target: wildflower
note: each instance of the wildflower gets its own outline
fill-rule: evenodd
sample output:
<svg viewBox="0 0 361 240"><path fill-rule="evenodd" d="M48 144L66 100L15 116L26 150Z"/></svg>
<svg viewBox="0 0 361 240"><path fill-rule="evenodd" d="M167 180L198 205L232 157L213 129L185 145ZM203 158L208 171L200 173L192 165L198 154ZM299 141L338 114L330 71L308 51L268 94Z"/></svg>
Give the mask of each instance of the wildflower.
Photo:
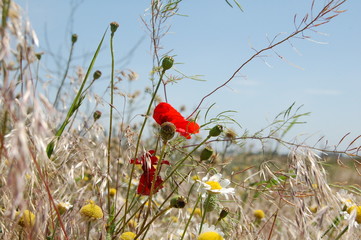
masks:
<svg viewBox="0 0 361 240"><path fill-rule="evenodd" d="M156 173L156 169L154 165L158 165L158 157L155 156L155 150L151 150L142 155L139 161L138 157L137 159L133 159L131 160L131 164L141 164L142 166L143 173L141 176L137 190L137 193L141 195L149 195L151 190L152 183L154 179ZM163 188L162 184L163 182L162 178L158 175L155 181L153 193L155 193L159 191L159 190ZM162 161L162 164L166 164L169 165L169 161Z"/></svg>
<svg viewBox="0 0 361 240"><path fill-rule="evenodd" d="M103 213L102 209L91 200L88 200L89 203L83 206L80 210L80 214L85 217L89 220L91 221L94 220L99 219L103 217Z"/></svg>
<svg viewBox="0 0 361 240"><path fill-rule="evenodd" d="M208 178L208 173L201 181L197 180L201 185L202 189L202 191L205 191L212 194L223 194L225 195L234 193L234 188L226 188L230 183L231 182L227 179L222 179L222 174L216 174Z"/></svg>
<svg viewBox="0 0 361 240"><path fill-rule="evenodd" d="M116 194L117 190L115 188L111 188L110 187L109 192L110 197L114 197Z"/></svg>
<svg viewBox="0 0 361 240"><path fill-rule="evenodd" d="M208 226L208 225L206 222L203 227L201 232L198 237L197 240L224 240L224 234L218 229L213 226Z"/></svg>
<svg viewBox="0 0 361 240"><path fill-rule="evenodd" d="M136 236L136 234L132 232L125 232L121 234L120 239L121 240L134 240Z"/></svg>
<svg viewBox="0 0 361 240"><path fill-rule="evenodd" d="M356 211L356 215L355 219L358 224L361 224L361 206L352 206L347 209L347 213L350 214L355 211Z"/></svg>
<svg viewBox="0 0 361 240"><path fill-rule="evenodd" d="M265 214L263 210L257 209L259 210L254 210L253 214L256 219L260 220L264 218L265 218Z"/></svg>
<svg viewBox="0 0 361 240"><path fill-rule="evenodd" d="M34 214L30 211L25 209L21 216L18 222L19 225L23 227L30 227L30 228L34 226L35 224L36 218Z"/></svg>
<svg viewBox="0 0 361 240"><path fill-rule="evenodd" d="M58 210L60 214L64 214L67 211L73 207L73 205L72 205L68 202L59 202L57 205Z"/></svg>
<svg viewBox="0 0 361 240"><path fill-rule="evenodd" d="M199 128L200 128L198 124L194 122L186 120L182 115L169 104L164 102L162 102L158 104L154 110L153 117L156 122L160 125L166 122L170 122L174 124L176 128L176 131L186 138L189 139L191 138L190 134L195 134L199 132Z"/></svg>

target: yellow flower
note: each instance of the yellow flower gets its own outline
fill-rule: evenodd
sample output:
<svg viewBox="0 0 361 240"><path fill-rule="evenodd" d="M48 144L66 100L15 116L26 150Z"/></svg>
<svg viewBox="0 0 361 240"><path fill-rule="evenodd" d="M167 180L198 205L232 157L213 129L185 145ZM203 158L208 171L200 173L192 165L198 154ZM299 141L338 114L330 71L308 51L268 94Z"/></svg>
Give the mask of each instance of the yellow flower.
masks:
<svg viewBox="0 0 361 240"><path fill-rule="evenodd" d="M33 227L35 224L35 216L31 211L27 210L25 210L22 214L18 222L19 225L23 227Z"/></svg>
<svg viewBox="0 0 361 240"><path fill-rule="evenodd" d="M114 188L110 188L109 193L110 197L114 197L116 194L117 190Z"/></svg>
<svg viewBox="0 0 361 240"><path fill-rule="evenodd" d="M194 211L194 215L197 216L201 216L201 209L200 208L196 208ZM191 214L193 212L193 208L187 208L188 213Z"/></svg>
<svg viewBox="0 0 361 240"><path fill-rule="evenodd" d="M254 216L258 219L262 219L265 218L265 212L264 214L263 210L258 209L260 210L256 210L253 212Z"/></svg>
<svg viewBox="0 0 361 240"><path fill-rule="evenodd" d="M352 206L348 208L347 211L350 215L352 211L356 210L356 219L357 223L361 224L361 206Z"/></svg>
<svg viewBox="0 0 361 240"><path fill-rule="evenodd" d="M215 232L205 232L201 234L200 234L197 239L198 240L224 240L224 239L219 233Z"/></svg>
<svg viewBox="0 0 361 240"><path fill-rule="evenodd" d="M134 240L136 236L136 234L132 232L124 232L122 235L121 233L120 240Z"/></svg>
<svg viewBox="0 0 361 240"><path fill-rule="evenodd" d="M85 217L89 220L91 221L94 220L99 219L103 217L103 214L102 209L91 200L89 200L89 203L81 208L80 210L80 214Z"/></svg>
<svg viewBox="0 0 361 240"><path fill-rule="evenodd" d="M318 210L318 206L317 205L313 205L309 207L309 209L312 213L316 213Z"/></svg>

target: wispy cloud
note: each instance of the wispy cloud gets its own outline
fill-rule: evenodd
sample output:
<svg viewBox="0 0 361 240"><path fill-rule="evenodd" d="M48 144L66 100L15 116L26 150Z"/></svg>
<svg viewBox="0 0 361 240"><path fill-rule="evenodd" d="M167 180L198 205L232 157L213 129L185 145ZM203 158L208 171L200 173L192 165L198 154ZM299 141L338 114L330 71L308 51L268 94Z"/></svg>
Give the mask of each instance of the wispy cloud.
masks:
<svg viewBox="0 0 361 240"><path fill-rule="evenodd" d="M337 96L342 94L342 92L338 90L330 89L308 89L304 92L306 92L306 94L313 95L332 96Z"/></svg>

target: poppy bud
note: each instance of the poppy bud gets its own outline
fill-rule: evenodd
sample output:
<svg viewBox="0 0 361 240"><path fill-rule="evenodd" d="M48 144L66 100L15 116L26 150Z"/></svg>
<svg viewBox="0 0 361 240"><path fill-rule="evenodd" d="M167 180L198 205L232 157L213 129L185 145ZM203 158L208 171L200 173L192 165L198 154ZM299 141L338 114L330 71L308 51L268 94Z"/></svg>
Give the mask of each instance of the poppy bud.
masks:
<svg viewBox="0 0 361 240"><path fill-rule="evenodd" d="M218 220L219 221L224 218L229 214L229 208L225 207L221 210Z"/></svg>
<svg viewBox="0 0 361 240"><path fill-rule="evenodd" d="M177 208L184 208L187 203L187 199L183 196L179 196L172 198L170 201L170 207Z"/></svg>
<svg viewBox="0 0 361 240"><path fill-rule="evenodd" d="M215 194L209 194L204 203L204 208L205 212L210 212L214 210L216 208L217 204L217 195Z"/></svg>
<svg viewBox="0 0 361 240"><path fill-rule="evenodd" d="M172 57L168 56L167 56L163 59L162 64L163 70L165 71L169 69L173 66L174 60Z"/></svg>
<svg viewBox="0 0 361 240"><path fill-rule="evenodd" d="M76 43L77 39L78 39L78 35L76 34L72 34L72 37L71 38L72 44Z"/></svg>
<svg viewBox="0 0 361 240"><path fill-rule="evenodd" d="M212 137L216 137L220 135L223 131L223 126L219 125L217 125L213 127L209 132L209 136Z"/></svg>
<svg viewBox="0 0 361 240"><path fill-rule="evenodd" d="M200 159L201 161L206 160L207 160L211 157L213 153L213 149L211 147L207 146L208 147L205 147L202 151L200 155Z"/></svg>
<svg viewBox="0 0 361 240"><path fill-rule="evenodd" d="M93 75L93 79L95 80L100 78L102 74L102 72L98 70L96 70Z"/></svg>
<svg viewBox="0 0 361 240"><path fill-rule="evenodd" d="M120 25L116 22L112 22L111 24L110 22L111 32L112 33L116 32L116 31L119 26Z"/></svg>
<svg viewBox="0 0 361 240"><path fill-rule="evenodd" d="M97 110L97 111L94 112L93 117L94 121L96 121L101 117L102 113L103 112L101 112Z"/></svg>
<svg viewBox="0 0 361 240"><path fill-rule="evenodd" d="M163 140L163 141L167 141L173 138L175 134L176 128L176 127L173 123L169 122L165 122L161 124L160 135Z"/></svg>

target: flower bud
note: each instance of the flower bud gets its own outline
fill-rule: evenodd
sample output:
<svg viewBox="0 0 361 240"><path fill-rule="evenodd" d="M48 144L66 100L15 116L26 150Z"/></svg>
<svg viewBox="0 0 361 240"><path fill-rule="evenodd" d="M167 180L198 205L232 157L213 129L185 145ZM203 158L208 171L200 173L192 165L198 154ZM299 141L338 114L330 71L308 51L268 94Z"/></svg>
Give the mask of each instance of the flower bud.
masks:
<svg viewBox="0 0 361 240"><path fill-rule="evenodd" d="M219 217L218 221L219 221L224 218L229 214L229 208L225 207L221 210Z"/></svg>
<svg viewBox="0 0 361 240"><path fill-rule="evenodd" d="M72 44L76 43L77 39L78 39L78 35L76 34L72 34L72 37L71 38Z"/></svg>
<svg viewBox="0 0 361 240"><path fill-rule="evenodd" d="M42 56L44 53L45 52L40 52L35 54L36 58L40 61Z"/></svg>
<svg viewBox="0 0 361 240"><path fill-rule="evenodd" d="M102 113L103 112L101 112L97 110L97 111L94 112L93 117L94 121L96 121L101 117Z"/></svg>
<svg viewBox="0 0 361 240"><path fill-rule="evenodd" d="M215 194L209 194L204 203L204 208L205 212L210 212L214 210L217 206L217 195Z"/></svg>
<svg viewBox="0 0 361 240"><path fill-rule="evenodd" d="M254 210L253 214L256 219L260 220L264 218L265 218L265 214L263 210L259 209L258 210Z"/></svg>
<svg viewBox="0 0 361 240"><path fill-rule="evenodd" d="M163 140L163 141L167 141L173 138L175 134L176 130L176 126L173 123L169 122L165 122L161 124L160 135Z"/></svg>
<svg viewBox="0 0 361 240"><path fill-rule="evenodd" d="M170 201L170 207L177 208L184 208L187 203L187 199L183 196L179 196L172 198Z"/></svg>
<svg viewBox="0 0 361 240"><path fill-rule="evenodd" d="M205 147L202 151L200 155L200 159L201 161L206 160L207 160L211 157L213 153L213 149L209 146Z"/></svg>
<svg viewBox="0 0 361 240"><path fill-rule="evenodd" d="M98 70L96 70L93 75L93 79L96 80L100 78L102 74L102 72Z"/></svg>
<svg viewBox="0 0 361 240"><path fill-rule="evenodd" d="M175 60L171 57L169 56L165 56L167 57L163 58L162 65L163 70L165 71L171 68L172 68L174 61Z"/></svg>
<svg viewBox="0 0 361 240"><path fill-rule="evenodd" d="M217 125L213 127L209 132L209 136L212 137L216 137L220 135L223 131L223 126L219 125Z"/></svg>
<svg viewBox="0 0 361 240"><path fill-rule="evenodd" d="M111 24L110 22L111 32L112 33L116 32L117 28L118 30L119 24L116 22L112 22Z"/></svg>

